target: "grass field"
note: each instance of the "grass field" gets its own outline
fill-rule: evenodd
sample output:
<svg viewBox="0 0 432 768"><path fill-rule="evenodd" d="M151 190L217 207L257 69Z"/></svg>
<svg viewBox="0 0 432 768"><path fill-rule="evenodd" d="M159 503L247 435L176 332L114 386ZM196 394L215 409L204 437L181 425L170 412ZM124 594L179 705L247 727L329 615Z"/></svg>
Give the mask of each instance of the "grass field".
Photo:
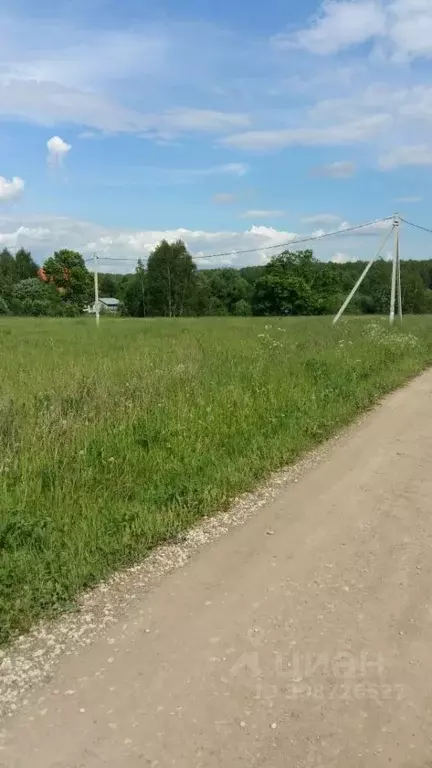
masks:
<svg viewBox="0 0 432 768"><path fill-rule="evenodd" d="M71 605L79 592L117 568L134 562L157 543L170 538L201 517L224 507L236 494L251 488L266 475L326 438L391 389L432 362L432 318L407 318L403 330L389 331L384 320L350 320L333 329L328 318L292 319L103 320L98 331L91 320L7 319L0 320L1 381L0 386L0 642L4 642L39 618Z"/></svg>

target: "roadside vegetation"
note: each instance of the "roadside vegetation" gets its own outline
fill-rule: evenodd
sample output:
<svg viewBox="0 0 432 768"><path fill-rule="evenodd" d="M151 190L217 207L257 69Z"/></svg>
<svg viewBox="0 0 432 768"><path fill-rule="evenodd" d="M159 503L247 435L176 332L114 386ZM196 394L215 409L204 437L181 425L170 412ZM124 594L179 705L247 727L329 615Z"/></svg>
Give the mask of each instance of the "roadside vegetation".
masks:
<svg viewBox="0 0 432 768"><path fill-rule="evenodd" d="M113 570L134 563L154 546L175 536L200 518L226 507L234 496L255 486L259 480L327 438L386 393L432 363L432 317L406 318L402 329L389 330L384 319L348 319L333 329L329 318L228 318L121 320L102 318L99 330L90 318L64 319L0 318L0 353L3 367L0 383L0 642L6 642L40 618L72 606L82 590L108 576Z"/></svg>

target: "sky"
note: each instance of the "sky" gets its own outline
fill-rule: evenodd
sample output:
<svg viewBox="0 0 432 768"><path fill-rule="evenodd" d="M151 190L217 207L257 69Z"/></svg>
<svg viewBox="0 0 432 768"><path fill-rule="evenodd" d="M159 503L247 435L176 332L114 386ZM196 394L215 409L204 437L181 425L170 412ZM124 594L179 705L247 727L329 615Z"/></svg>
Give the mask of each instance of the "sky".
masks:
<svg viewBox="0 0 432 768"><path fill-rule="evenodd" d="M341 230L341 234L312 245L319 259L341 261L372 257L388 224L377 224L354 234L342 232L352 225L390 216L395 212L424 225L431 226L432 116L432 0L235 0L147 0L55 1L3 0L0 11L0 246L31 248L39 262L62 246L79 250L86 256L97 251L104 271L132 271L138 257L145 258L162 238L184 239L201 266L261 264L270 257L268 247L306 236ZM432 257L432 239L410 230L403 233L403 257ZM240 256L233 251L253 248L258 251Z"/></svg>

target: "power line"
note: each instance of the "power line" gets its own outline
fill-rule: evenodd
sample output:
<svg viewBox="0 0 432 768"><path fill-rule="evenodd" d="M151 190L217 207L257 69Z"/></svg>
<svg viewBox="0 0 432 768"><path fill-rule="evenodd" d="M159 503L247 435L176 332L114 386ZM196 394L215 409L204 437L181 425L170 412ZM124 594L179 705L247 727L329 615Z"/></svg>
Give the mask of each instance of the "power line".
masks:
<svg viewBox="0 0 432 768"><path fill-rule="evenodd" d="M241 250L233 250L225 252L207 255L192 257L196 260L215 258L219 258L227 256L234 256L280 248L284 248L290 246L308 242L317 241L330 237L343 235L350 232L372 226L387 221L393 220L393 216L390 216L347 228L334 231L314 236L304 237L293 240L287 242L269 246L264 246Z"/></svg>
<svg viewBox="0 0 432 768"><path fill-rule="evenodd" d="M120 257L118 258L114 257L110 257L98 256L99 260L104 261L127 261L132 262L130 261L137 262L139 257L135 258L131 257Z"/></svg>
<svg viewBox="0 0 432 768"><path fill-rule="evenodd" d="M361 224L342 229L340 229L327 233L316 235L307 236L284 242L267 246L260 246L248 249L234 250L205 255L193 256L193 260L204 260L229 256L234 256L278 249L309 242L316 242L328 238L342 235L370 227L374 225L392 220L394 216L390 216L374 220ZM119 257L99 256L100 261L113 261L120 262L124 261L135 262L138 260L128 257ZM84 261L92 261L92 259L88 259Z"/></svg>
<svg viewBox="0 0 432 768"><path fill-rule="evenodd" d="M401 217L401 221L408 225L412 227L432 234L432 229L416 224L405 219Z"/></svg>

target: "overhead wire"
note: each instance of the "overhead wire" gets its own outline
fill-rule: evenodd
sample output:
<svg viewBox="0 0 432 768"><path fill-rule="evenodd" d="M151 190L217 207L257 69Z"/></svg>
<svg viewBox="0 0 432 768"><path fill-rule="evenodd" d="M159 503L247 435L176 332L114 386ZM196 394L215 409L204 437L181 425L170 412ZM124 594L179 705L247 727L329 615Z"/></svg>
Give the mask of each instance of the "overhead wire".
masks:
<svg viewBox="0 0 432 768"><path fill-rule="evenodd" d="M226 257L228 256L233 257L247 254L286 248L297 245L309 242L315 242L333 237L340 236L359 230L368 228L384 222L391 221L394 217L388 216L349 227L336 230L326 233L315 235L305 236L288 241L267 246L260 246L252 248L237 250L233 250L204 255L197 255L192 257L194 261ZM122 257L98 256L99 261L113 261L120 262L124 261L135 262L138 260L128 257ZM84 261L92 261L92 257Z"/></svg>
<svg viewBox="0 0 432 768"><path fill-rule="evenodd" d="M361 229L373 226L380 223L392 220L394 216L390 216L350 227L316 235L306 236L285 242L272 245L240 250L233 250L209 255L195 256L195 259L221 258L227 256L243 255L250 253L288 247L302 243L319 241L323 239L343 235Z"/></svg>
<svg viewBox="0 0 432 768"><path fill-rule="evenodd" d="M432 229L423 226L412 222L400 217L400 221L410 226L419 230L427 232L431 234L432 234Z"/></svg>

